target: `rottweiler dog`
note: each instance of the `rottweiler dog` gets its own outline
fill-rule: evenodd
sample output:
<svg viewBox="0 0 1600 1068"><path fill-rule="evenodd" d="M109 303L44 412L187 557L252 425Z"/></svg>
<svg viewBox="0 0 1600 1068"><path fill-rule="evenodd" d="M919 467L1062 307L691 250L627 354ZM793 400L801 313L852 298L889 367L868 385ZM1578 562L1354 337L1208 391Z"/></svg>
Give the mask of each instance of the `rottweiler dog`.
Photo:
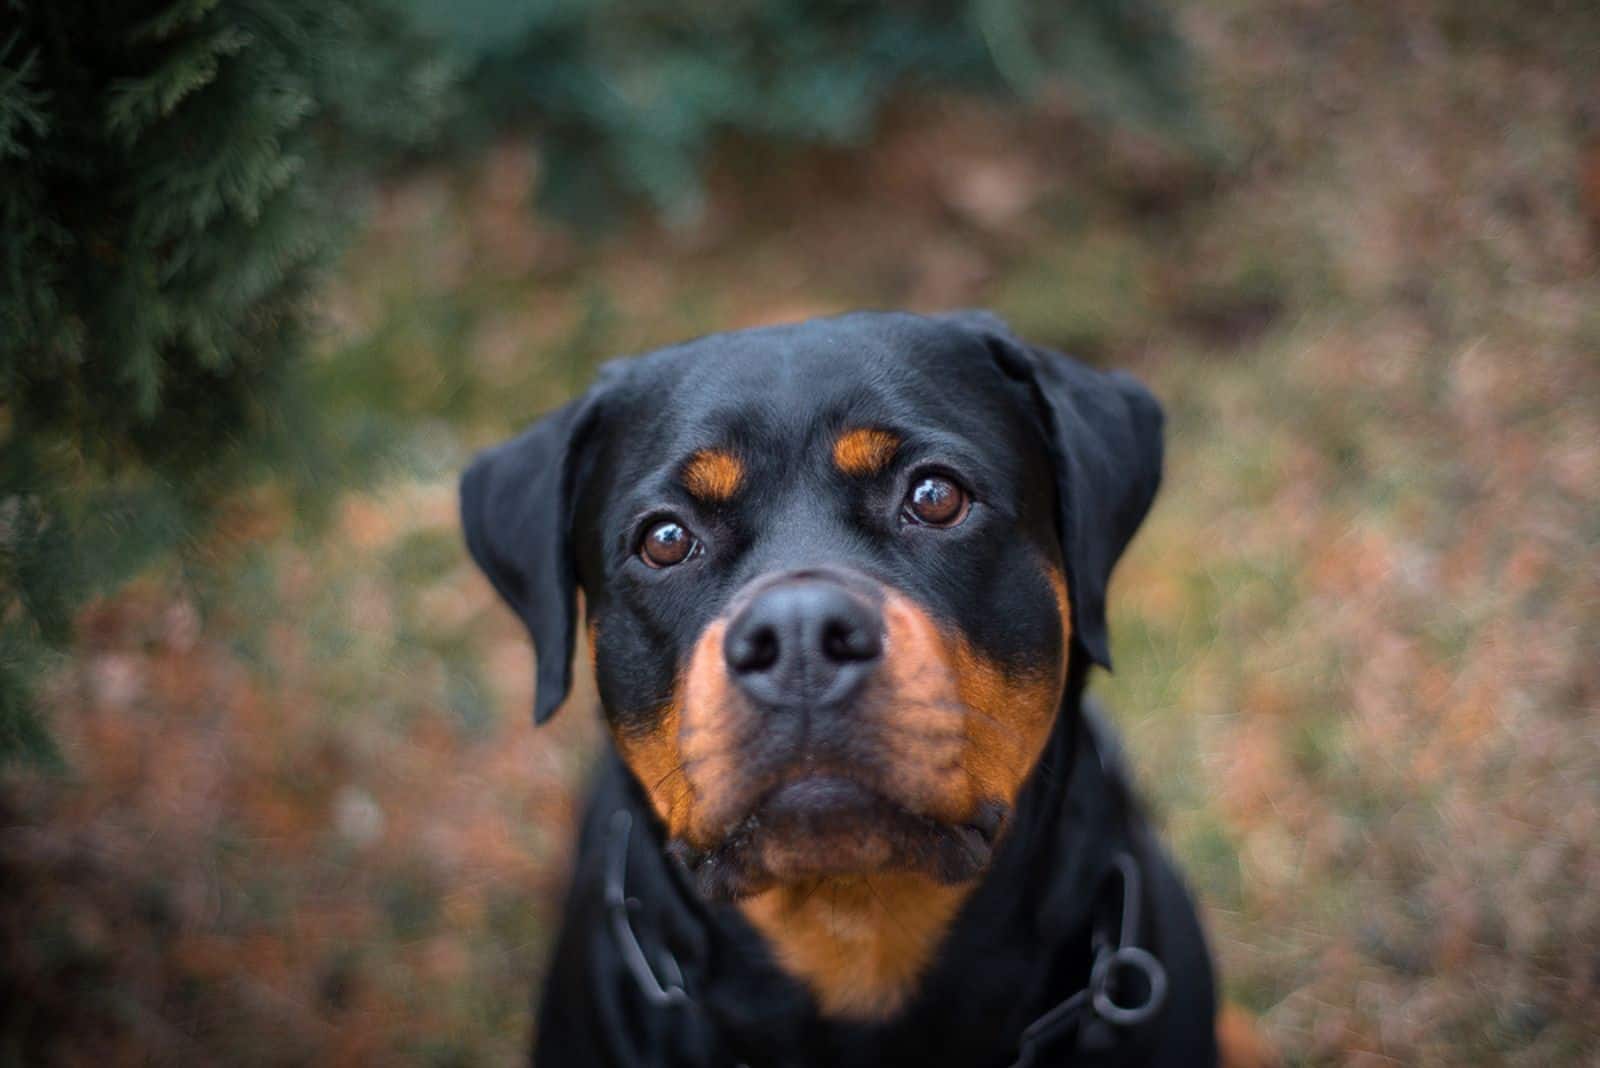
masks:
<svg viewBox="0 0 1600 1068"><path fill-rule="evenodd" d="M969 311L936 317L872 312L717 335L605 365L589 392L473 460L460 485L469 551L529 630L537 655L535 720L545 721L568 695L580 600L605 722L613 740L588 809L563 922L538 1013L534 1059L539 1066L1209 1065L1218 1061L1213 970L1192 901L1137 808L1108 730L1084 696L1091 668L1110 666L1105 599L1111 570L1151 506L1163 468L1162 410L1141 384L1021 342L996 317Z"/></svg>

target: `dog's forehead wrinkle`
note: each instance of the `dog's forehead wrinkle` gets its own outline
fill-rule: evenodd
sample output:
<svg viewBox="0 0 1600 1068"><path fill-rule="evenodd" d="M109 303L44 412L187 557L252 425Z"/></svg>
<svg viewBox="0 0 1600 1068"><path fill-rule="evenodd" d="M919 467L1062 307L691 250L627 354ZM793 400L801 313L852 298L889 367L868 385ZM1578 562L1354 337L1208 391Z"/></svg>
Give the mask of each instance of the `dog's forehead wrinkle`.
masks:
<svg viewBox="0 0 1600 1068"><path fill-rule="evenodd" d="M877 570L872 548L844 517L827 508L816 508L816 495L803 484L772 488L773 501L740 564L734 584L735 588L774 572L815 568L845 567L866 573Z"/></svg>
<svg viewBox="0 0 1600 1068"><path fill-rule="evenodd" d="M855 427L882 427L904 433L921 424L930 430L944 428L969 438L992 439L1014 436L1018 402L984 354L968 352L948 328L929 330L924 322L901 316L852 315L805 326L778 326L708 338L644 357L632 384L627 426L667 441L646 448L656 461L680 462L699 448L722 447L780 456L831 445L840 431Z"/></svg>
<svg viewBox="0 0 1600 1068"><path fill-rule="evenodd" d="M764 482L788 483L814 477L820 458L831 457L841 435L856 429L882 430L900 440L919 437L955 441L930 418L921 417L914 409L870 389L854 385L832 401L808 405L765 401L736 407L718 406L701 415L693 413L665 417L669 429L664 442L629 451L638 465L676 475L687 466L710 455L724 454L744 462ZM810 487L818 492L826 487L818 483ZM638 476L626 480L637 484Z"/></svg>

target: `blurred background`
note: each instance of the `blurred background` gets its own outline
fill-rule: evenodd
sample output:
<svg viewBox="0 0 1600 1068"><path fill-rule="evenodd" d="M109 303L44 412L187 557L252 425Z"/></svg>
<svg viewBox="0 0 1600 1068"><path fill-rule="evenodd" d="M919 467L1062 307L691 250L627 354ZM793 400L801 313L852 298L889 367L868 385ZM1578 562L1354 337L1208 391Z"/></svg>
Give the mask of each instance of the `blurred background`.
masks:
<svg viewBox="0 0 1600 1068"><path fill-rule="evenodd" d="M123 5L7 0L0 16L0 1064L512 1064L523 1057L587 769L602 742L589 687L547 729L532 729L528 646L460 547L453 482L466 457L582 388L597 361L705 332L867 307L993 307L1028 338L1140 374L1170 412L1167 484L1112 589L1117 675L1100 677L1160 824L1200 895L1229 996L1258 1015L1291 1064L1600 1064L1600 7L1589 1L935 0L867 5L797 0L148 0Z"/></svg>

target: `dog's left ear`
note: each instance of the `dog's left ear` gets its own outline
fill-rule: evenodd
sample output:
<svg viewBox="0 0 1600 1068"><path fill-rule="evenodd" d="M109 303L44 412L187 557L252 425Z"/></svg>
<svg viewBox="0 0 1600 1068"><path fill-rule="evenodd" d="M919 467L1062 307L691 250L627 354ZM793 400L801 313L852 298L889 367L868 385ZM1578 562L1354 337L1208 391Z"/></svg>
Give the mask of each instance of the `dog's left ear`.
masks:
<svg viewBox="0 0 1600 1068"><path fill-rule="evenodd" d="M460 479L460 509L467 545L477 564L526 625L537 657L534 721L545 723L564 700L570 687L576 623L576 568L571 542L578 458L583 441L597 418L598 388L545 416L520 435L477 455Z"/></svg>
<svg viewBox="0 0 1600 1068"><path fill-rule="evenodd" d="M1125 373L1098 371L1058 353L1029 345L1014 336L1001 320L985 312L958 312L943 318L981 336L1003 372L1029 385L1042 420L1054 470L1058 500L1058 518L1073 617L1073 638L1094 662L1108 668L1111 664L1106 618L1106 594L1112 569L1147 514L1161 480L1164 416L1157 400L1143 385Z"/></svg>

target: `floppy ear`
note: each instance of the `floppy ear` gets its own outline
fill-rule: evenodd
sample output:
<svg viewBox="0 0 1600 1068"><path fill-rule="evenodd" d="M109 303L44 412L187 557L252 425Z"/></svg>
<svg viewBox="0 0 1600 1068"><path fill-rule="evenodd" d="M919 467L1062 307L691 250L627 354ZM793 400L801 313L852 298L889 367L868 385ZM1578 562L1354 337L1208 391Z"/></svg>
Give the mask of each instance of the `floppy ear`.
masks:
<svg viewBox="0 0 1600 1068"><path fill-rule="evenodd" d="M576 459L581 442L595 418L596 394L592 392L546 415L521 435L476 455L460 481L460 509L468 550L498 592L518 614L529 631L537 658L534 722L545 723L569 693L576 621L576 567L571 547Z"/></svg>
<svg viewBox="0 0 1600 1068"><path fill-rule="evenodd" d="M1029 345L1016 338L1001 320L984 312L960 312L947 319L982 335L1003 372L1029 384L1042 419L1054 469L1058 500L1058 520L1073 616L1073 637L1093 661L1108 669L1111 665L1106 618L1106 594L1112 569L1147 514L1161 479L1164 416L1157 400L1145 387L1126 373L1098 371L1058 353Z"/></svg>

